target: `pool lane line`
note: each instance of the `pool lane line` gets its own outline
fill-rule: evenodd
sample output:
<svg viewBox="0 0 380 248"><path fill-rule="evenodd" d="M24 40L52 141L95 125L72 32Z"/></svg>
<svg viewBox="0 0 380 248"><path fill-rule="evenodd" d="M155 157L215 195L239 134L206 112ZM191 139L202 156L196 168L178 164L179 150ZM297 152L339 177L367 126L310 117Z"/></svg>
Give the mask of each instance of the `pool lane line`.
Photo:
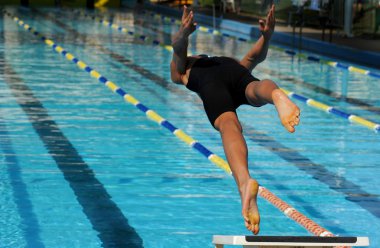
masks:
<svg viewBox="0 0 380 248"><path fill-rule="evenodd" d="M19 161L16 153L13 148L12 137L10 136L5 123L0 114L0 147L3 153L3 161L6 166L6 170L9 176L9 177L14 203L17 209L18 214L20 218L19 223L17 226L23 235L26 243L25 246L30 248L37 247L41 248L45 246L41 240L40 234L41 230L40 225L36 216L26 185L23 179ZM0 65L0 71L3 70L3 62ZM5 75L2 72L1 75ZM7 245L6 243L1 245ZM2 182L3 186L4 182Z"/></svg>
<svg viewBox="0 0 380 248"><path fill-rule="evenodd" d="M378 73L368 70L353 66L347 65L343 63L322 59L318 57L309 55L305 53L298 53L292 50L285 49L277 46L270 45L270 49L271 49L286 53L287 55L294 56L314 62L318 62L324 64L340 69L373 77L380 79L380 73ZM204 26L198 24L196 28L202 32L211 34L216 36L220 36L232 38L242 42L252 43L256 42L249 39L243 38L235 35L231 35L227 33L222 32L216 29L211 28ZM168 23L180 25L182 22L175 18L169 17L150 11L144 10L143 12L151 12L150 14L144 13L157 18L158 18Z"/></svg>
<svg viewBox="0 0 380 248"><path fill-rule="evenodd" d="M120 88L112 82L109 81L91 68L87 66L84 62L77 59L71 54L66 51L61 47L55 44L52 40L48 39L36 31L30 26L12 14L8 13L17 24L38 37L49 46L51 46L55 52L64 56L69 60L75 63L80 68L84 70L104 84L112 90L120 95L124 95L124 99L131 103L140 110L146 113L150 118L157 122L160 121L161 125L169 130L182 140L187 143L193 139L183 133L185 132L175 133L174 132L179 130L154 112L149 113L150 110L131 95L127 94ZM260 186L259 191L260 196L267 200L279 209L286 215L304 227L310 232L317 236L333 236L333 234L310 219L280 199L263 186ZM208 157L211 162L220 167L230 174L229 166L226 171L226 169L219 164L222 163L228 166L228 163L222 158L215 155L215 159L211 159ZM204 154L208 149L199 144L198 148L195 146L192 146L201 153Z"/></svg>
<svg viewBox="0 0 380 248"><path fill-rule="evenodd" d="M307 105L326 112L334 115L338 117L343 118L351 122L365 127L373 130L376 132L380 132L380 124L371 121L361 117L353 114L347 113L336 108L315 100L287 90L282 88L281 88L288 96L294 99L298 100L307 104ZM124 33L129 33L127 29L111 22L106 21L102 19L96 19L105 26L112 28ZM160 41L156 39L151 38L148 40L154 40L154 45L159 45L159 44L169 51L172 51L171 46L167 45L163 45ZM143 35L144 40L149 36ZM132 35L137 35L132 32L131 36ZM142 35L138 35L139 37ZM96 17L91 17L94 18Z"/></svg>
<svg viewBox="0 0 380 248"><path fill-rule="evenodd" d="M143 248L143 243L141 238L132 226L130 226L127 219L114 201L101 182L95 177L95 173L83 159L73 145L65 135L58 125L49 114L47 110L21 78L8 64L5 64L5 81L8 85L20 106L28 117L31 124L47 150L56 163L58 168L62 173L64 178L68 183L81 207L83 212L88 219L104 247L124 247Z"/></svg>
<svg viewBox="0 0 380 248"><path fill-rule="evenodd" d="M0 151L2 151L3 161L5 165L4 169L8 174L14 203L20 218L19 222L17 226L23 235L25 242L25 247L31 248L36 247L41 248L45 247L41 239L41 227L37 217L27 188L27 184L24 182L22 174L22 168L18 159L18 155L14 149L12 138L8 130L7 124L3 118L4 112L0 110ZM4 84L7 75L5 72L5 68L6 64L4 50L0 48L0 74L3 78ZM0 32L0 43L4 42L5 32ZM3 16L1 16L0 21L4 21Z"/></svg>

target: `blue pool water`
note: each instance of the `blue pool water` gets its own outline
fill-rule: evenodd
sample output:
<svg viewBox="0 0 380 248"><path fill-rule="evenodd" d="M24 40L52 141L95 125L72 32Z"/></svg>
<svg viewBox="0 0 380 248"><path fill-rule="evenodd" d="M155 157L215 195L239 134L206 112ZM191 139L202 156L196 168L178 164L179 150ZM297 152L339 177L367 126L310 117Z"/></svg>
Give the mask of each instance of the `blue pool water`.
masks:
<svg viewBox="0 0 380 248"><path fill-rule="evenodd" d="M240 214L240 202L233 178L163 128L148 119L132 105L128 104L66 59L53 51L35 36L21 28L9 17L2 14L0 18L0 136L0 247L212 247L211 241L212 235L249 235L244 226ZM249 150L250 172L264 186L301 212L336 235L345 236L369 236L372 247L379 247L380 213L380 155L380 134L297 102L302 112L302 121L295 134L286 133L278 121L273 105L255 109L244 105L238 110ZM148 45L135 37L118 32L70 10L44 9L12 9L8 10L99 72L221 157L224 156L219 134L210 126L197 96L181 86L170 83L169 64L172 53L159 46ZM270 50L267 60L253 72L256 77L273 79L282 87L378 123L380 122L380 80L359 74L351 73L322 64L297 59L276 50ZM170 35L179 27L131 11L113 12L115 22L137 33L156 36L161 41L170 42ZM310 235L304 228L287 217L265 200L260 199L259 205L261 212L261 235ZM242 57L250 45L197 31L191 38L189 49L193 52Z"/></svg>

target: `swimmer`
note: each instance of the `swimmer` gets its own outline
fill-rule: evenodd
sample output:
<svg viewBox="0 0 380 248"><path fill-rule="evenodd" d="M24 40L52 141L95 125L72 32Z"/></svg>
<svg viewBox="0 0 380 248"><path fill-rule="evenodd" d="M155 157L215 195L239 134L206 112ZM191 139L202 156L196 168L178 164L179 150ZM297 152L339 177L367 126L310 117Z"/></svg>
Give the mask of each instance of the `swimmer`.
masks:
<svg viewBox="0 0 380 248"><path fill-rule="evenodd" d="M274 82L268 79L260 80L252 76L251 72L260 62L264 61L267 55L270 39L274 31L275 23L275 8L273 4L265 20L259 20L259 27L262 34L258 40L251 48L241 61L227 57L210 57L206 55L187 56L188 38L196 29L193 11L184 6L181 26L173 38L172 43L174 54L170 65L171 73L171 78L174 83L185 85L188 89L197 93L203 101L205 111L212 126L220 132L225 153L240 194L242 207L242 214L246 228L255 234L259 233L260 216L257 204L257 197L259 186L258 182L250 176L247 159L248 149L242 133L242 128L235 111L241 104L248 104L254 107L259 107L269 103L274 105L278 113L279 119L287 131L293 133L299 122L300 110Z"/></svg>

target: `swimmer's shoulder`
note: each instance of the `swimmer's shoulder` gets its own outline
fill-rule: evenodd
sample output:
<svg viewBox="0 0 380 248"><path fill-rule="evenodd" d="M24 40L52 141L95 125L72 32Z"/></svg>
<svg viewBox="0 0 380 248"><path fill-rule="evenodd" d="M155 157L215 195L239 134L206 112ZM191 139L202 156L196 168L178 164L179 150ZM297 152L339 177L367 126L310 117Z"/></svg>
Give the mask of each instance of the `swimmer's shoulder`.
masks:
<svg viewBox="0 0 380 248"><path fill-rule="evenodd" d="M205 54L201 54L199 55L189 56L187 59L187 69L189 69L193 66L196 61L202 58L208 58L209 56Z"/></svg>

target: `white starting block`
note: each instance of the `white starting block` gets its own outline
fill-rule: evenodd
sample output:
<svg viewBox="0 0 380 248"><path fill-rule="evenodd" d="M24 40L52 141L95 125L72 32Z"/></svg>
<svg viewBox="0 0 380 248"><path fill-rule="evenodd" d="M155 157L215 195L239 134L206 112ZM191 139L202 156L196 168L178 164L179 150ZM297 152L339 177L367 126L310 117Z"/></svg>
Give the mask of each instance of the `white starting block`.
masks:
<svg viewBox="0 0 380 248"><path fill-rule="evenodd" d="M369 241L368 237L327 237L305 236L229 236L213 235L213 243L215 246L215 248L222 248L226 245L239 245L245 248L319 248L334 247L365 246L369 246Z"/></svg>

